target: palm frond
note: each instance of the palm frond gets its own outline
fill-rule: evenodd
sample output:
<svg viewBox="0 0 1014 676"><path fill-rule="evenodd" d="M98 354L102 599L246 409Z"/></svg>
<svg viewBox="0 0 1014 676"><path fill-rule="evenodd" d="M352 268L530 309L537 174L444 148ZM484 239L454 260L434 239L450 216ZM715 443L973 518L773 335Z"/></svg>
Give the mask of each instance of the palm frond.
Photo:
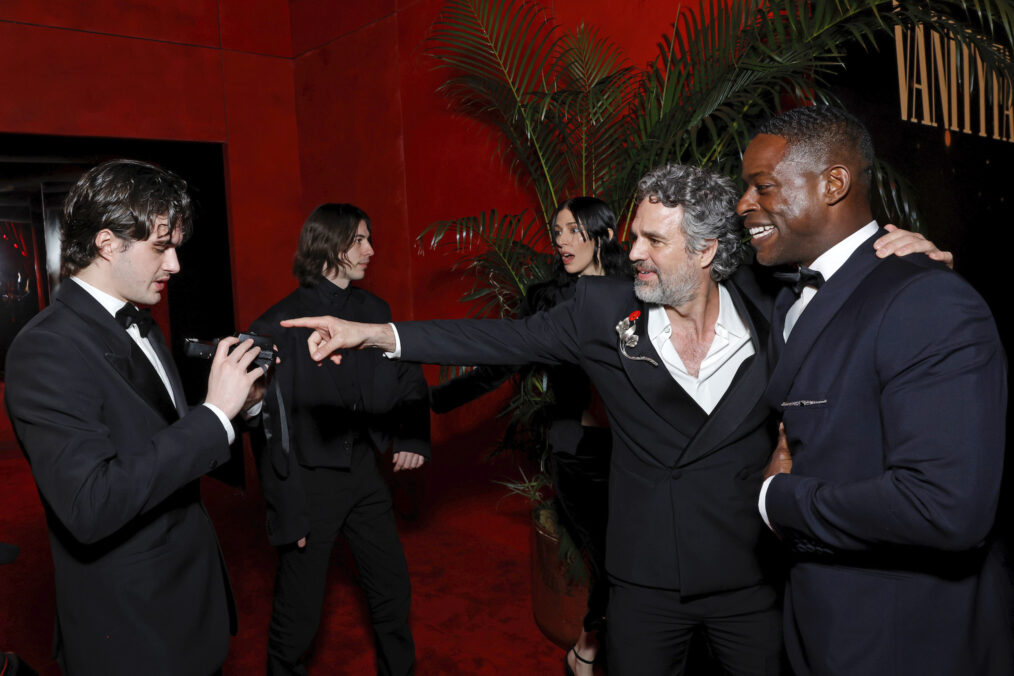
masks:
<svg viewBox="0 0 1014 676"><path fill-rule="evenodd" d="M428 40L430 54L442 65L456 71L445 83L442 90L464 110L493 124L501 130L535 189L545 219L557 202L556 185L546 131L532 120L531 103L533 94L547 79L558 40L557 29L542 6L530 0L447 0Z"/></svg>
<svg viewBox="0 0 1014 676"><path fill-rule="evenodd" d="M598 194L622 157L623 146L615 141L623 136L622 126L628 122L626 114L636 90L639 74L625 63L625 58L621 51L595 29L581 25L571 34L566 34L560 43L553 91L548 92L543 102L543 119L554 128L557 139L557 152L567 164L568 172L565 188L568 194L591 195Z"/></svg>
<svg viewBox="0 0 1014 676"><path fill-rule="evenodd" d="M978 87L993 100L1013 90L1014 1L1010 0L928 0L924 2L884 0L706 0L678 6L672 27L660 40L657 58L645 69L630 68L618 49L598 31L582 27L569 34L554 24L544 9L528 0L450 0L434 35L434 54L458 71L446 86L478 116L494 114L519 171L532 177L547 233L549 211L560 197L570 194L596 194L609 202L629 225L637 180L652 167L671 162L703 165L730 176L738 174L739 159L756 125L788 104L836 101L831 86L850 48L875 50L880 40L900 30L916 29L955 40L958 68L974 59L976 66L968 68ZM896 174L885 174L879 184L888 212L901 223L918 224L916 211Z"/></svg>
<svg viewBox="0 0 1014 676"><path fill-rule="evenodd" d="M525 214L508 214L499 217L494 209L479 215L434 223L427 227L417 238L420 243L431 248L448 247L463 255L456 265L474 275L474 286L460 300L471 304L470 315L476 317L499 317L515 315L526 290L531 283L544 279L549 270L550 256L542 244L541 230L534 219L525 220Z"/></svg>
<svg viewBox="0 0 1014 676"><path fill-rule="evenodd" d="M953 38L981 62L988 81L980 83L993 97L1009 90L1013 68L1010 51L1014 10L1009 0L961 2L892 2L888 0L813 0L757 0L735 3L702 0L696 9L680 6L671 32L663 36L658 55L641 82L642 87L630 112L632 135L624 140L628 153L607 190L611 203L623 205L621 213L629 216L633 209L632 199L638 178L651 168L667 162L698 164L732 176L738 173L738 160L757 122L779 112L784 101L835 102L830 86L834 74L842 69L848 47L874 49L878 38L892 33L895 29L916 27ZM911 207L904 212L916 216Z"/></svg>

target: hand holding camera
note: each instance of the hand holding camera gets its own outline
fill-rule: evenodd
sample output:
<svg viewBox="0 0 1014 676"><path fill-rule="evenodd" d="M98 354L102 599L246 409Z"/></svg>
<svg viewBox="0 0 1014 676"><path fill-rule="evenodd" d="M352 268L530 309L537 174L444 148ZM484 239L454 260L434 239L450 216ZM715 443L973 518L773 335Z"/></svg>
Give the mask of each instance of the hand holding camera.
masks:
<svg viewBox="0 0 1014 676"><path fill-rule="evenodd" d="M253 364L263 370L267 375L275 363L277 355L271 336L264 336L254 333L238 333L235 337L241 343L249 339L253 341L254 346L259 349L259 354L255 356ZM204 341L194 338L184 338L184 352L187 357L206 359L212 359L221 340L217 339L209 341Z"/></svg>
<svg viewBox="0 0 1014 676"><path fill-rule="evenodd" d="M242 333L236 336L209 342L187 339L185 345L185 355L212 360L205 402L215 406L231 418L263 396L263 385L255 389L255 383L269 372L275 362L275 351L270 337ZM254 389L254 397L249 396Z"/></svg>

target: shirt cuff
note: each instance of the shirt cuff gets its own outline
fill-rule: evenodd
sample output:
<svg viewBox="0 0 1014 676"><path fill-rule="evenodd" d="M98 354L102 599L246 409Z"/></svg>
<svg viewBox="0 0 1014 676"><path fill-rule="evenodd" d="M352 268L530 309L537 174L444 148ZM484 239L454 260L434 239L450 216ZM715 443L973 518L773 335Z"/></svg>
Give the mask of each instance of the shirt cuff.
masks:
<svg viewBox="0 0 1014 676"><path fill-rule="evenodd" d="M763 483L759 494L758 507L760 514L764 522L773 533L776 530L772 527L767 514L766 507L766 496L770 483L778 475L774 475L767 478Z"/></svg>
<svg viewBox="0 0 1014 676"><path fill-rule="evenodd" d="M214 405L207 402L205 402L201 405L205 406L213 412L220 420L227 433L228 439L228 444L230 445L236 440L235 432L231 422L224 412Z"/></svg>
<svg viewBox="0 0 1014 676"><path fill-rule="evenodd" d="M401 348L400 337L394 322L387 323L391 328L394 334L395 342L395 349L391 352L384 352L383 356L389 359L401 359Z"/></svg>
<svg viewBox="0 0 1014 676"><path fill-rule="evenodd" d="M260 400L248 408L244 413L244 418L248 420L260 414L263 406L263 400Z"/></svg>

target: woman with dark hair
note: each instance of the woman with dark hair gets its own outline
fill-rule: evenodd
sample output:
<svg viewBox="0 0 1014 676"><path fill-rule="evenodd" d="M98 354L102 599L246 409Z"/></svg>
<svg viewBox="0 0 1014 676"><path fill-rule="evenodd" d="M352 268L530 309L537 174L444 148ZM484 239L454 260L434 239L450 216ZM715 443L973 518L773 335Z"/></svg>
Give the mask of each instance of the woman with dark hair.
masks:
<svg viewBox="0 0 1014 676"><path fill-rule="evenodd" d="M582 370L573 364L545 368L552 401L546 412L548 421L547 438L551 452L557 509L561 522L585 553L591 572L588 606L580 636L564 659L567 674L591 675L601 641L608 590L605 568L605 532L607 516L607 493L611 438L605 413L597 394ZM519 315L524 316L548 309L573 297L578 278L587 275L611 275L630 279L629 263L616 238L616 218L608 206L596 197L574 197L560 204L553 216L553 241L556 252L552 278L528 287ZM431 389L431 406L436 413L445 413L498 387L516 372L517 368L480 366L467 374Z"/></svg>

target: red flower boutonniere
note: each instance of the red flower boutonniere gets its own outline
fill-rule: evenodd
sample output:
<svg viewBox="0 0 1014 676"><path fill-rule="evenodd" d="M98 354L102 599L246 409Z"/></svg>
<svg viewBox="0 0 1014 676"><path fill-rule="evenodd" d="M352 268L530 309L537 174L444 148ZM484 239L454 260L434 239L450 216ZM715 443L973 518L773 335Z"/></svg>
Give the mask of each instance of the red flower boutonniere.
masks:
<svg viewBox="0 0 1014 676"><path fill-rule="evenodd" d="M626 317L616 324L616 331L618 336L620 352L626 359L646 361L655 366L659 365L654 360L646 356L632 356L627 353L625 349L636 347L640 338L636 333L636 323L641 314L639 310L635 310Z"/></svg>

